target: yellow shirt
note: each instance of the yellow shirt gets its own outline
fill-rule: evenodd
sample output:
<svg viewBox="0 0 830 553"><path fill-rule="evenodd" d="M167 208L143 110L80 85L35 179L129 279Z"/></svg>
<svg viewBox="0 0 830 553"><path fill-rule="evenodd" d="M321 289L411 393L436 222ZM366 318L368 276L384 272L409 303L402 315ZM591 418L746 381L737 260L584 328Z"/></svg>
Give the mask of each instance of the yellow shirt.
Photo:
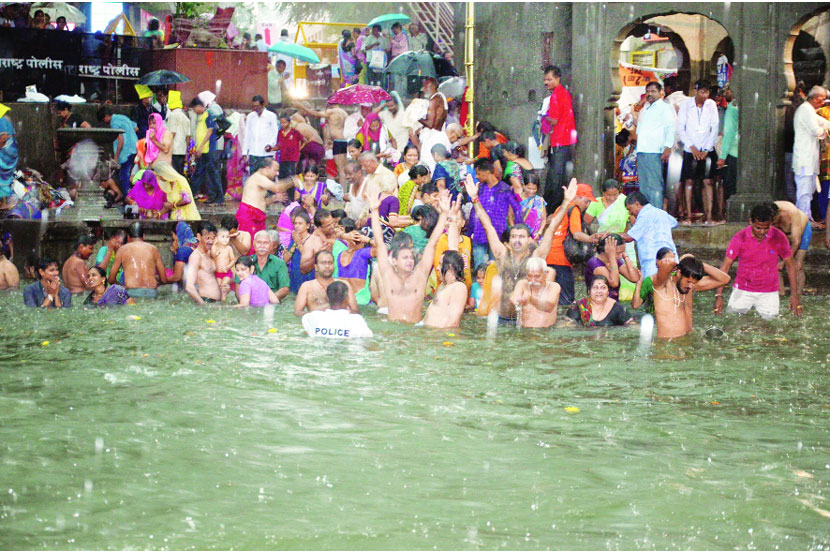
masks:
<svg viewBox="0 0 830 553"><path fill-rule="evenodd" d="M207 135L208 131L206 123L206 120L209 114L208 114L207 110L198 116L196 128L196 136L195 141L197 148L201 143L203 139L205 142L202 152L204 154L209 152L210 140L205 140L205 136Z"/></svg>

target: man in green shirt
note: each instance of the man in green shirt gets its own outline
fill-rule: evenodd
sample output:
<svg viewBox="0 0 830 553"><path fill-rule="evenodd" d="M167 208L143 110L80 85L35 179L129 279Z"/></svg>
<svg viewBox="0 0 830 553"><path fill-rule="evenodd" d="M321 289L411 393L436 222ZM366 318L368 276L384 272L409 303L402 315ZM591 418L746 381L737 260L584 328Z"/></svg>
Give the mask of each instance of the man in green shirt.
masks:
<svg viewBox="0 0 830 553"><path fill-rule="evenodd" d="M734 93L729 82L723 88L723 97L728 103L724 116L724 126L720 154L717 164L718 169L726 168L725 172L721 172L723 176L724 200L736 193L737 177L738 145L739 141L738 124L738 108ZM719 205L726 205L722 201Z"/></svg>
<svg viewBox="0 0 830 553"><path fill-rule="evenodd" d="M281 259L274 255L270 254L271 246L272 241L267 231L258 231L254 237L254 247L256 259L254 266L254 273L266 282L272 291L276 293L277 298L281 301L288 295L289 289L289 275L286 263Z"/></svg>

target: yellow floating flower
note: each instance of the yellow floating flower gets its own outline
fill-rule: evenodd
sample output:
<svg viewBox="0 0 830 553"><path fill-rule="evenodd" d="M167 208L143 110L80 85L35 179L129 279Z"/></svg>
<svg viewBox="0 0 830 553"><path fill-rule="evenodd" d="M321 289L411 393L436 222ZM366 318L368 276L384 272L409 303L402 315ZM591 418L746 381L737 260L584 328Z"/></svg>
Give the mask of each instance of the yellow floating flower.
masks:
<svg viewBox="0 0 830 553"><path fill-rule="evenodd" d="M128 318L131 320L141 320L141 317L137 315L130 315Z"/></svg>
<svg viewBox="0 0 830 553"><path fill-rule="evenodd" d="M50 345L50 342L48 340L41 342L41 346L46 346Z"/></svg>
<svg viewBox="0 0 830 553"><path fill-rule="evenodd" d="M577 413L581 410L577 407L573 406L564 407L566 412L574 414L575 413Z"/></svg>
<svg viewBox="0 0 830 553"><path fill-rule="evenodd" d="M216 321L212 319L209 319L205 321L207 322L205 323L210 324L215 324Z"/></svg>
<svg viewBox="0 0 830 553"><path fill-rule="evenodd" d="M277 329L275 328L269 328L268 331L268 333L276 333L277 331Z"/></svg>
<svg viewBox="0 0 830 553"><path fill-rule="evenodd" d="M455 337L455 334L453 333L448 333L447 336L451 337Z"/></svg>
<svg viewBox="0 0 830 553"><path fill-rule="evenodd" d="M442 343L444 344L442 345L447 346L453 346L454 344L455 343L448 341L446 341Z"/></svg>

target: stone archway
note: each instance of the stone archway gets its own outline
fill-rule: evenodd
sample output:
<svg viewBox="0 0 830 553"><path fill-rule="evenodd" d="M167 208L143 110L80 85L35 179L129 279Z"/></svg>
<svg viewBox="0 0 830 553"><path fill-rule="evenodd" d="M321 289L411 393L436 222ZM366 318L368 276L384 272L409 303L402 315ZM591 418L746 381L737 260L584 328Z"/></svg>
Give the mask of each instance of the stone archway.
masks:
<svg viewBox="0 0 830 553"><path fill-rule="evenodd" d="M707 15L692 12L670 11L670 12L646 15L632 21L619 30L611 49L611 72L613 88L608 98L606 109L606 133L616 137L615 116L617 109L624 115L626 107L621 103L630 103L637 94L637 90L625 89L619 63L615 63L626 50L623 44L632 36L642 35L644 28L658 28L661 35L671 36L671 43L675 50L684 53L684 59L677 66L677 82L681 91L688 95L692 86L697 80L704 79L713 84L717 84L717 59L716 52L723 52L730 63L734 63L736 55L734 45L726 28L718 21ZM667 177L667 196L670 210L673 205L673 196L671 192L679 179L679 167L676 161L670 167ZM613 175L618 161L614 155L606 155L605 159L612 164L609 173ZM653 73L660 82L661 73Z"/></svg>
<svg viewBox="0 0 830 553"><path fill-rule="evenodd" d="M808 87L816 84L827 85L830 81L827 74L828 66L827 61L830 57L830 8L825 6L800 18L791 29L784 47L783 58L787 89L785 97L791 97L798 80L809 80ZM823 76L818 75L823 72Z"/></svg>

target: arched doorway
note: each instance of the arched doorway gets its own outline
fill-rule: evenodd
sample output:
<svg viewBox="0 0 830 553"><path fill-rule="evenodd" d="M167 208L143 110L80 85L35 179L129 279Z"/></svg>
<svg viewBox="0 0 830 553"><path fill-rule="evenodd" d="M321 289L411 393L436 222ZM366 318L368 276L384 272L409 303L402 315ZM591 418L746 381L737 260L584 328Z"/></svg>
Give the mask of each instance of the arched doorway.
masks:
<svg viewBox="0 0 830 553"><path fill-rule="evenodd" d="M644 92L646 83L653 80L664 83L669 77L676 94L670 103L678 103L691 92L696 81L705 79L715 86L723 83L725 77L718 75L718 61L723 65L724 56L730 67L735 58L735 49L727 30L717 21L702 14L672 12L645 16L631 22L620 30L612 46L612 58L620 61L611 68L614 89L609 100L606 132L615 137L614 156L606 155L607 163L613 164L609 172L628 184L628 190L636 189L636 168L633 164L633 145L626 143L625 130L633 125L632 109ZM675 153L666 176L668 208L674 210L674 189L679 179L683 153Z"/></svg>
<svg viewBox="0 0 830 553"><path fill-rule="evenodd" d="M798 82L803 81L807 88L816 85L827 85L830 81L827 61L830 57L830 9L825 7L804 17L793 26L785 46L783 58L788 91L787 96L791 96Z"/></svg>

